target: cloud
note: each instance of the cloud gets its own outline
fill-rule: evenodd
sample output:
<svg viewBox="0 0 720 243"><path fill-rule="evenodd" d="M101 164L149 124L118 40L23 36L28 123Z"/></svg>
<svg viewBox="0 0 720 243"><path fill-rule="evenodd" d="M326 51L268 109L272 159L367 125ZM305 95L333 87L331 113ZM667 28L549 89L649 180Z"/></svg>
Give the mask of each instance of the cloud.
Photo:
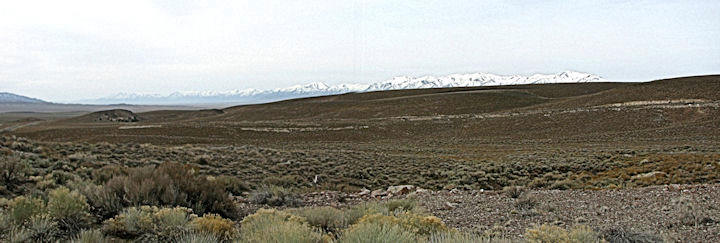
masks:
<svg viewBox="0 0 720 243"><path fill-rule="evenodd" d="M274 88L312 81L332 83L351 82L370 82L396 75L417 75L485 71L505 74L539 72L550 73L569 69L597 73L609 78L627 78L639 80L676 75L717 72L720 65L720 32L717 2L612 2L598 1L572 2L460 1L450 4L440 1L185 1L158 0L154 1L92 1L86 0L44 1L7 1L0 9L0 89L52 100L66 100L97 97L120 92L171 92L181 90L223 90L243 88Z"/></svg>

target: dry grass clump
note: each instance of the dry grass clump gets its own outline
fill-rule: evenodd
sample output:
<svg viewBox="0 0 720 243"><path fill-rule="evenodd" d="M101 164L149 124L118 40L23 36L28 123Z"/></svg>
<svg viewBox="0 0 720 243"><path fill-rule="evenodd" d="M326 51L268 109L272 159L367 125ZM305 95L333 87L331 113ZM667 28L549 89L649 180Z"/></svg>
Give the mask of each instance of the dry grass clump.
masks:
<svg viewBox="0 0 720 243"><path fill-rule="evenodd" d="M650 243L665 242L661 237L654 235L646 233L638 232L631 231L626 228L613 228L602 232L602 236L607 242L616 243L626 243L630 242L635 243Z"/></svg>
<svg viewBox="0 0 720 243"><path fill-rule="evenodd" d="M604 242L600 235L589 228L585 226L578 226L570 230L566 230L557 226L547 225L543 224L526 230L525 238L528 242L535 243L565 243L578 242L589 243Z"/></svg>
<svg viewBox="0 0 720 243"><path fill-rule="evenodd" d="M261 209L254 214L247 216L241 222L241 227L240 242L254 242L258 243L265 242L321 242L323 238L322 234L307 223L305 219L288 213L271 209Z"/></svg>
<svg viewBox="0 0 720 243"><path fill-rule="evenodd" d="M204 234L212 235L219 239L224 240L228 240L233 239L237 237L239 233L233 221L228 219L223 218L218 215L214 214L207 214L201 217L194 218L190 224L191 228L196 232Z"/></svg>
<svg viewBox="0 0 720 243"><path fill-rule="evenodd" d="M91 229L89 230L85 230L81 231L78 235L73 238L71 242L74 243L89 243L108 242L109 240L103 233L101 230L97 229Z"/></svg>
<svg viewBox="0 0 720 243"><path fill-rule="evenodd" d="M520 197L526 190L525 187L521 186L507 186L502 189L502 192L510 198L511 198L515 199Z"/></svg>

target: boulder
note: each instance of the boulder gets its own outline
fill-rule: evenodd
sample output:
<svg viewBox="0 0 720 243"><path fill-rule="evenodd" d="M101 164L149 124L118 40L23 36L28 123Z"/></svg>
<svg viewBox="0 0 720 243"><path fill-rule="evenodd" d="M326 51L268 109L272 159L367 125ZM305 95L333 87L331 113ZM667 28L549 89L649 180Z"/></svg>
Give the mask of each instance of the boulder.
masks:
<svg viewBox="0 0 720 243"><path fill-rule="evenodd" d="M365 188L364 188L356 195L361 196L365 196L370 194L371 192L371 191Z"/></svg>
<svg viewBox="0 0 720 243"><path fill-rule="evenodd" d="M400 185L398 186L392 186L388 187L387 192L393 195L402 195L410 193L410 192L415 191L415 186L411 185Z"/></svg>
<svg viewBox="0 0 720 243"><path fill-rule="evenodd" d="M378 189L373 191L372 191L370 195L372 196L370 197L380 197L385 196L387 195L387 191L386 191L382 189Z"/></svg>

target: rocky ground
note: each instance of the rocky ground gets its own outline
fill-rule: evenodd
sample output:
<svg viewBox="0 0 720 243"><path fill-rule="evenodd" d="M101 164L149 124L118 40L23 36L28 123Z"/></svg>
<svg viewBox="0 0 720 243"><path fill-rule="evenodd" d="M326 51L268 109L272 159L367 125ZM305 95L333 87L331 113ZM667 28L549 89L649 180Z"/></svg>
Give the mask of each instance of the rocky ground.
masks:
<svg viewBox="0 0 720 243"><path fill-rule="evenodd" d="M324 192L305 194L304 201L307 206L315 206L328 205L338 207L374 200L385 200L394 198L415 197L420 205L434 215L441 218L450 226L467 231L496 235L511 238L520 238L527 228L541 224L550 224L568 227L579 225L586 225L603 234L633 234L635 238L684 242L720 242L720 184L709 185L670 185L628 189L606 190L529 190L522 193L516 198L506 191L494 191L472 190L467 191L453 190L410 192L404 195L388 195L373 197L368 194L348 194L337 192Z"/></svg>

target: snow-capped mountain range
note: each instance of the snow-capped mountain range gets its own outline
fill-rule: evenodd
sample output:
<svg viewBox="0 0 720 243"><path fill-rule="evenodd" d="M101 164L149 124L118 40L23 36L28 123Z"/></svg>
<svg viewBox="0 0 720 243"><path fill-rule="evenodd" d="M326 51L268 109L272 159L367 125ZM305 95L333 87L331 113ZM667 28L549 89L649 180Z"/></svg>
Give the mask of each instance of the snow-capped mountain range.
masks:
<svg viewBox="0 0 720 243"><path fill-rule="evenodd" d="M429 76L415 77L401 76L370 84L350 84L330 85L320 82L316 82L288 87L268 90L251 89L233 90L223 92L209 91L197 91L175 92L168 95L152 94L118 93L112 96L97 99L81 101L84 103L99 104L122 103L133 104L191 104L214 103L234 103L241 104L262 103L294 98L339 94L351 92L363 92L404 89L463 87L554 83L576 83L606 81L598 75L571 71L566 71L556 74L536 74L528 76L518 75L499 75L486 73L453 74L445 76Z"/></svg>

